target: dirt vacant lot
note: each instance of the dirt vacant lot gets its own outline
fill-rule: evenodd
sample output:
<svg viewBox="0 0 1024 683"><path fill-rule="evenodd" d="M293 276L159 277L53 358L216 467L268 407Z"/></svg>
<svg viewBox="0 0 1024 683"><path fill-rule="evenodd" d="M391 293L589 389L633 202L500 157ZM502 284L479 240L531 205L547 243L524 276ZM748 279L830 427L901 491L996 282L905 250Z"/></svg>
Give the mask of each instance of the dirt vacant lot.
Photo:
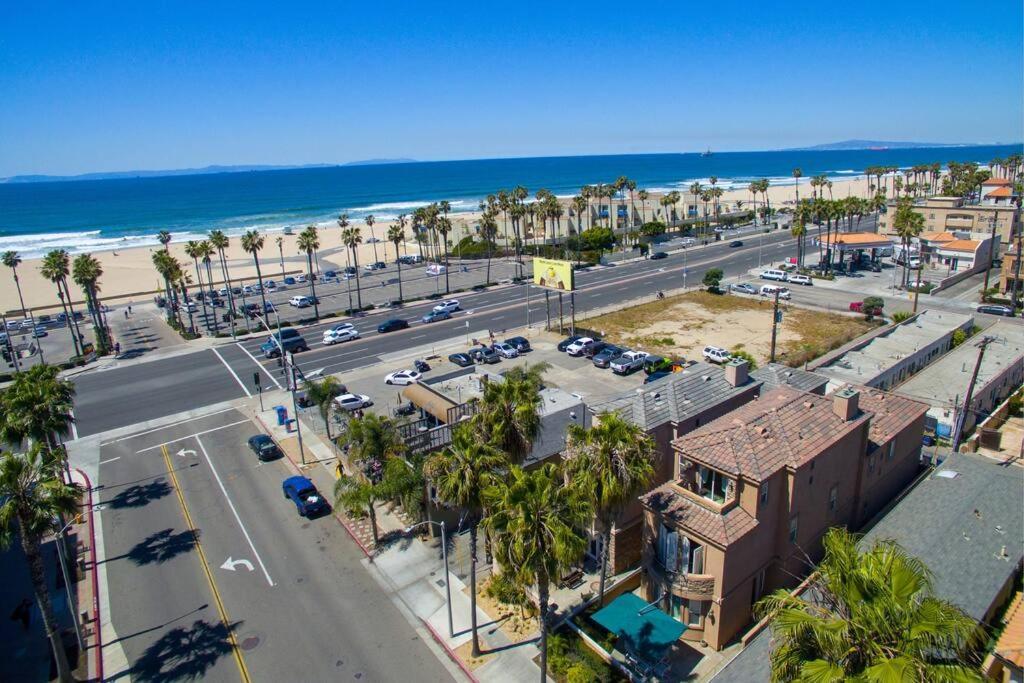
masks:
<svg viewBox="0 0 1024 683"><path fill-rule="evenodd" d="M632 307L581 322L582 326L597 331L607 340L660 355L699 359L704 346L711 345L751 354L759 365L768 362L772 320L772 304L771 300L737 295L714 295L701 290ZM868 331L876 325L860 317L803 309L786 304L780 307L783 311L783 321L779 329L777 360L793 366L798 366Z"/></svg>

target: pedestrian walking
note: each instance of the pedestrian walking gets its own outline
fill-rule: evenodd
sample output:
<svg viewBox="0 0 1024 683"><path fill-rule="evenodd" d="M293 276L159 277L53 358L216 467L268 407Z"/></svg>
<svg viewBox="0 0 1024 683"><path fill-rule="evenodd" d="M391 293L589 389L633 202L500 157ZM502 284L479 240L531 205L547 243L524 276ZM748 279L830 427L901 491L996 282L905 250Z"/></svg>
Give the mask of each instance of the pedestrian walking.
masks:
<svg viewBox="0 0 1024 683"><path fill-rule="evenodd" d="M119 342L115 342L114 346L115 354L116 355L120 355L121 351L121 346Z"/></svg>
<svg viewBox="0 0 1024 683"><path fill-rule="evenodd" d="M127 310L124 311L124 316L126 320L128 319L129 315L129 311Z"/></svg>
<svg viewBox="0 0 1024 683"><path fill-rule="evenodd" d="M131 314L132 312L132 306L130 303L128 306L128 313Z"/></svg>

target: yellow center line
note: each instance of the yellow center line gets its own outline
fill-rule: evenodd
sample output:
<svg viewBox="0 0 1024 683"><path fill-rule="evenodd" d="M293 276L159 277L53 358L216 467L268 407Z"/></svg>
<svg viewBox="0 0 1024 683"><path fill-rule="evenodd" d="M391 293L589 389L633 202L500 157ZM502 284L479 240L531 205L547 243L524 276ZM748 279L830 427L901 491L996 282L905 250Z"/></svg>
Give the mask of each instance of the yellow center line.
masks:
<svg viewBox="0 0 1024 683"><path fill-rule="evenodd" d="M251 679L243 657L232 629L229 617L213 578L208 561L200 543L198 534L183 496L174 471L167 446L163 445L161 449L166 466L176 493L188 527L193 536L193 541L198 552L201 565L212 593L219 616L226 629L229 641L239 669L241 680L245 683L251 683Z"/></svg>

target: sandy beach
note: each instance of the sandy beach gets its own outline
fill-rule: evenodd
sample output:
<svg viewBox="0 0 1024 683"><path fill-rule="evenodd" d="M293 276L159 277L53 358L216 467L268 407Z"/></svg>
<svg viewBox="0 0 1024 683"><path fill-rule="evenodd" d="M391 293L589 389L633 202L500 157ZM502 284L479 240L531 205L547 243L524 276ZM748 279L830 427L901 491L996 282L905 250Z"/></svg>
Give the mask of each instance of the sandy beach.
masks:
<svg viewBox="0 0 1024 683"><path fill-rule="evenodd" d="M162 283L152 264L152 253L162 247L154 246L92 253L102 263L101 296L106 302L147 301L162 288ZM265 246L259 255L264 278L280 278L283 271L292 273L306 270L306 255L297 253L297 231L292 236L277 232L265 233ZM18 269L26 306L41 312L56 310L58 303L55 286L39 274L39 259L26 259ZM372 231L365 224L352 222L363 229L364 241L374 237L382 241L376 244L364 243L357 249L360 264L377 260L394 261L395 245L384 241L390 223L382 221L374 224ZM321 269L338 268L347 265L346 250L340 242L340 230L336 224L322 224L319 231L321 244L319 259ZM234 236L226 253L233 283L255 281L256 272L252 257L241 249L240 237ZM0 310L13 314L21 313L17 293L9 269L3 268L0 272ZM867 197L868 180L862 176L833 181L832 196L837 199L848 196ZM454 244L471 232L479 216L477 212L451 214L454 227L448 239ZM768 194L773 207L792 206L795 202L794 185L791 181L770 186ZM743 208L751 208L751 196L745 187L724 192L722 202L727 209L733 209L736 201L743 201ZM191 275L195 284L195 265L184 253L185 243L171 242L170 249ZM401 248L402 253L414 254L420 251L412 236L412 229L406 226L407 241ZM653 193L646 203L648 220L659 205ZM806 198L812 194L806 177L800 182L800 196ZM82 297L79 287L69 282L73 298L80 301ZM219 261L213 260L214 279L220 284ZM276 243L277 236L283 238L283 256ZM760 194L757 199L759 206L764 200Z"/></svg>

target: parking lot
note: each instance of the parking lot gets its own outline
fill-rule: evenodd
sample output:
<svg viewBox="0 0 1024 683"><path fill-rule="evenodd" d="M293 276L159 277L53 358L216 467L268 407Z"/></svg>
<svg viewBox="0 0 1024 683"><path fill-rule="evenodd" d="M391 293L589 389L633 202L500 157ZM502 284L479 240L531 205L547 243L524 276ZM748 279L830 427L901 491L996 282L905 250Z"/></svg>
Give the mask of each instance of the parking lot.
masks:
<svg viewBox="0 0 1024 683"><path fill-rule="evenodd" d="M103 594L109 597L109 618L116 633L105 637L107 661L121 661L134 680L291 680L299 670L305 680L361 679L374 680L445 680L448 676L428 649L416 642L416 635L360 564L362 555L332 515L306 520L282 493L282 481L297 472L286 459L261 463L246 445L247 438L261 432L241 410L225 409L101 444L98 476ZM374 657L385 636L403 641L403 658ZM353 615L373 615L373 627ZM122 672L107 670L112 679Z"/></svg>
<svg viewBox="0 0 1024 683"><path fill-rule="evenodd" d="M20 319L7 319L6 333L16 353L19 366L23 369L40 363L44 360L48 363L62 363L73 357L75 352L72 334L67 327L67 323L50 316L42 316L35 319L34 329L29 321L27 325ZM86 343L94 343L93 326L86 315L78 321L78 329ZM3 359L4 366L9 370L14 370L13 360Z"/></svg>

